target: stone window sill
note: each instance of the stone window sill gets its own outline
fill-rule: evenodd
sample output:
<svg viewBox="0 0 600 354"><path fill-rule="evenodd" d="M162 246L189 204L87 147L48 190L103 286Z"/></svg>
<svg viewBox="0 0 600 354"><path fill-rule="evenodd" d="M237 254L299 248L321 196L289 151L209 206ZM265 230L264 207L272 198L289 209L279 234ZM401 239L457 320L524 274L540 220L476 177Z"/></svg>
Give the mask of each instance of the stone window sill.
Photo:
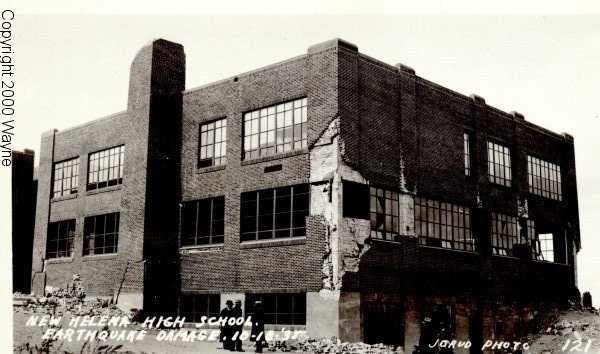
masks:
<svg viewBox="0 0 600 354"><path fill-rule="evenodd" d="M240 244L240 249L262 248L269 247L285 246L296 245L302 245L306 243L306 236L302 236L300 237L295 237L291 238L270 240L250 241L245 241Z"/></svg>
<svg viewBox="0 0 600 354"><path fill-rule="evenodd" d="M122 184L118 184L120 185L116 185L102 188L93 190L86 191L86 195L92 195L101 193L114 191L123 189L122 188Z"/></svg>
<svg viewBox="0 0 600 354"><path fill-rule="evenodd" d="M278 154L260 157L255 158L242 161L240 165L244 166L264 162L282 159L305 154L309 153L307 148L302 149L296 150Z"/></svg>
<svg viewBox="0 0 600 354"><path fill-rule="evenodd" d="M201 253L215 251L222 251L223 249L223 245L222 243L220 244L203 245L199 246L184 246L180 248L180 254L188 254Z"/></svg>
<svg viewBox="0 0 600 354"><path fill-rule="evenodd" d="M218 171L225 170L226 166L224 163L223 165L211 166L205 167L201 167L197 169L196 173L199 174L213 172Z"/></svg>
<svg viewBox="0 0 600 354"><path fill-rule="evenodd" d="M59 197L51 198L51 203L56 202L73 199L77 198L77 193L72 193L74 194L64 195Z"/></svg>
<svg viewBox="0 0 600 354"><path fill-rule="evenodd" d="M46 260L47 264L51 264L66 263L71 263L75 260L74 259L73 257L62 257L58 258L51 258Z"/></svg>
<svg viewBox="0 0 600 354"><path fill-rule="evenodd" d="M82 257L83 261L95 261L99 260L116 259L118 255L117 253L111 253L109 254L88 255Z"/></svg>

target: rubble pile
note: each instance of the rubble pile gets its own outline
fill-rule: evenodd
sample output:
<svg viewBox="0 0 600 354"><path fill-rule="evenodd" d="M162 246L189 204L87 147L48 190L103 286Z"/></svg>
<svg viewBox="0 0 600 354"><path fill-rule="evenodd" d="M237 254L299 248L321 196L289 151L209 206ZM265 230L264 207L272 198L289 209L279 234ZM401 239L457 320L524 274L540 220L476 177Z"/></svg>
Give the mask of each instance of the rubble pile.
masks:
<svg viewBox="0 0 600 354"><path fill-rule="evenodd" d="M577 344L581 342L581 348L585 347L591 340L590 348L596 349L600 347L600 341L597 340L600 338L600 315L597 309L591 308L586 308L574 307L569 310L561 314L553 324L547 326L541 335L534 340L530 339L533 343L530 347L545 350L558 350L568 351ZM566 350L562 348L566 345Z"/></svg>
<svg viewBox="0 0 600 354"><path fill-rule="evenodd" d="M382 354L403 354L401 346L396 349L390 346L382 344L375 344L371 345L360 342L342 342L338 339L323 339L315 340L309 339L307 340L290 340L282 342L275 342L274 345L270 345L268 350L272 351L293 352L323 354Z"/></svg>
<svg viewBox="0 0 600 354"><path fill-rule="evenodd" d="M28 295L19 293L13 293L13 306L15 312L22 312L28 314L46 314L60 316L104 316L119 316L132 315L125 313L119 309L108 300L104 299L87 299L84 290L80 276L75 274L67 285L65 289L53 287L46 287L44 296L38 297L32 294Z"/></svg>

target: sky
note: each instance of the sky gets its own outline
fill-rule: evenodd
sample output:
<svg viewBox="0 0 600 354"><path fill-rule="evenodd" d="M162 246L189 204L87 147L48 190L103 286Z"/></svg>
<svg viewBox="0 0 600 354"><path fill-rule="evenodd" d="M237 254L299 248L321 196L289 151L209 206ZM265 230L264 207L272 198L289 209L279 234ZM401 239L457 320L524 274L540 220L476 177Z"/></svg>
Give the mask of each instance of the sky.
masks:
<svg viewBox="0 0 600 354"><path fill-rule="evenodd" d="M501 5L478 1L422 1L417 5L402 1L329 1L277 2L260 0L251 2L221 1L209 7L174 1L167 3L129 1L51 1L5 2L17 14L11 23L15 71L15 135L11 148L18 150L30 148L39 153L40 133L53 128L60 130L126 109L130 63L138 50L153 39L162 38L183 44L187 58L186 89L202 85L305 53L310 45L338 37L356 44L361 52L392 65L402 63L416 69L416 74L465 95L476 94L485 98L488 104L504 111L519 111L529 121L559 133L568 132L575 140L582 246L578 259L578 282L581 291L591 291L600 306L600 240L594 232L600 228L600 160L600 100L600 5L592 1L504 1ZM0 220L3 245L9 243L9 172L0 166ZM10 282L10 247L2 247L0 282ZM0 304L10 304L9 293L2 293Z"/></svg>

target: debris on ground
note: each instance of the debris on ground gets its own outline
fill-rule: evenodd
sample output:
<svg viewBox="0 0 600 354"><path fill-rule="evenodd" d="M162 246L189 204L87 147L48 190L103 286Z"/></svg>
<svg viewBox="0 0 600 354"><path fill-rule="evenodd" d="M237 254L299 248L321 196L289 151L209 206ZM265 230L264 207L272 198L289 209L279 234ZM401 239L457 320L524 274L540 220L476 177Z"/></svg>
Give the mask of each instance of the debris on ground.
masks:
<svg viewBox="0 0 600 354"><path fill-rule="evenodd" d="M383 344L374 344L372 345L360 342L342 342L338 339L322 339L290 340L279 342L275 342L269 345L268 351L295 352L322 354L351 353L354 354L399 354L404 353L401 347L393 348L395 347Z"/></svg>

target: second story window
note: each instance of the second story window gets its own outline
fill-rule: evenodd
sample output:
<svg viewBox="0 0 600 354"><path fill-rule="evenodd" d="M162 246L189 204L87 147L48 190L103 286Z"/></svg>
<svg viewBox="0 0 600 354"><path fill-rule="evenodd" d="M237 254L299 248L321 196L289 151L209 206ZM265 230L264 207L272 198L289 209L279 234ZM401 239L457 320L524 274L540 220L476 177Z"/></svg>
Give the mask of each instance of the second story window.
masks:
<svg viewBox="0 0 600 354"><path fill-rule="evenodd" d="M528 174L529 192L545 197L557 200L562 200L561 171L559 166L531 156L527 156L528 164Z"/></svg>
<svg viewBox="0 0 600 354"><path fill-rule="evenodd" d="M199 144L200 148L199 155L198 167L204 167L222 165L226 163L226 146L227 124L227 119L220 119L218 120L200 125L200 140Z"/></svg>
<svg viewBox="0 0 600 354"><path fill-rule="evenodd" d="M88 177L87 190L92 190L120 184L122 184L124 159L125 145L119 146L96 152L89 155L88 168Z"/></svg>
<svg viewBox="0 0 600 354"><path fill-rule="evenodd" d="M493 254L500 255L511 256L513 253L513 245L518 243L519 238L517 224L517 218L514 216L510 216L496 213L492 213L491 233Z"/></svg>
<svg viewBox="0 0 600 354"><path fill-rule="evenodd" d="M248 241L273 239L306 236L306 218L309 214L309 203L310 199L309 188L307 184L298 185L241 193L241 241Z"/></svg>
<svg viewBox="0 0 600 354"><path fill-rule="evenodd" d="M511 165L511 157L509 148L492 142L488 142L488 171L489 181L498 184L505 186L510 187L512 182Z"/></svg>
<svg viewBox="0 0 600 354"><path fill-rule="evenodd" d="M106 254L117 253L120 213L112 213L108 214L98 215L85 218L84 227L84 236L83 255Z"/></svg>
<svg viewBox="0 0 600 354"><path fill-rule="evenodd" d="M75 226L76 222L75 219L71 219L50 223L48 226L46 253L46 257L49 258L73 257L73 245L75 230Z"/></svg>
<svg viewBox="0 0 600 354"><path fill-rule="evenodd" d="M60 197L65 195L76 194L78 189L79 178L79 157L60 162L54 164L53 175L52 194L52 198Z"/></svg>
<svg viewBox="0 0 600 354"><path fill-rule="evenodd" d="M414 214L415 226L415 233L419 238L420 244L424 245L454 249L459 250L474 251L474 241L471 229L471 224L470 209L459 205L428 199L421 197L416 197L414 202L415 210Z"/></svg>
<svg viewBox="0 0 600 354"><path fill-rule="evenodd" d="M296 100L267 107L257 110L245 113L243 118L244 124L244 159L248 159L305 148L307 145L307 98L301 98Z"/></svg>
<svg viewBox="0 0 600 354"><path fill-rule="evenodd" d="M554 244L553 240L554 238L552 233L546 233L542 234L538 234L533 244L533 250L535 257L535 259L539 260L543 260L551 262L554 262Z"/></svg>
<svg viewBox="0 0 600 354"><path fill-rule="evenodd" d="M471 173L471 153L470 138L470 134L468 133L464 133L463 135L464 149L464 161L465 175L470 177Z"/></svg>
<svg viewBox="0 0 600 354"><path fill-rule="evenodd" d="M217 197L185 202L182 207L181 246L194 246L216 244L224 244L225 210L225 200L224 196Z"/></svg>
<svg viewBox="0 0 600 354"><path fill-rule="evenodd" d="M371 232L371 237L378 239L389 240L395 240L394 237L399 234L399 197L398 193L378 188L372 187L370 189L370 210Z"/></svg>

